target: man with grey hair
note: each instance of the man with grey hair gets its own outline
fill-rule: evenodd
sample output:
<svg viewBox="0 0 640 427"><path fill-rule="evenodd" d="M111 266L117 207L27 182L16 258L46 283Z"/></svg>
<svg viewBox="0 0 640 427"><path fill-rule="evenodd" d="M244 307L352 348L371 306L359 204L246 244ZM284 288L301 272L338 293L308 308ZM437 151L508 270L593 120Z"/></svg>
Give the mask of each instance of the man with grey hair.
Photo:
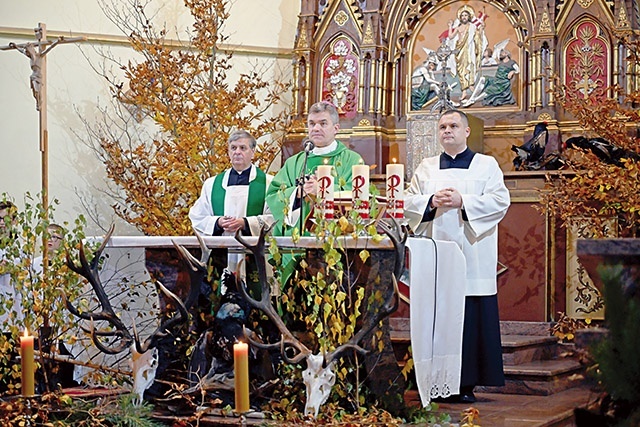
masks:
<svg viewBox="0 0 640 427"><path fill-rule="evenodd" d="M310 211L310 198L315 196L317 192L317 182L316 171L318 166L325 164L334 166L337 177L344 178L344 186L340 186L340 179L334 179L335 192L351 190L352 172L352 166L363 163L361 156L348 148L335 138L340 128L338 111L334 105L325 101L314 103L310 108L307 120L308 142L313 143L307 147L307 154L304 150L287 159L268 189L267 202L278 224L274 231L275 235L291 235L294 227L298 226L300 217L306 218ZM297 179L304 176L304 182L300 187ZM298 194L301 189L303 194Z"/></svg>
<svg viewBox="0 0 640 427"><path fill-rule="evenodd" d="M271 224L273 219L265 202L265 195L271 181L272 177L261 170L252 163L257 143L255 138L248 132L244 130L236 130L228 138L228 153L232 167L217 175L209 178L204 182L200 196L189 211L189 217L194 228L200 233L211 236L234 235L238 229L244 235L257 235L264 224ZM229 257L229 270L235 271L238 262Z"/></svg>

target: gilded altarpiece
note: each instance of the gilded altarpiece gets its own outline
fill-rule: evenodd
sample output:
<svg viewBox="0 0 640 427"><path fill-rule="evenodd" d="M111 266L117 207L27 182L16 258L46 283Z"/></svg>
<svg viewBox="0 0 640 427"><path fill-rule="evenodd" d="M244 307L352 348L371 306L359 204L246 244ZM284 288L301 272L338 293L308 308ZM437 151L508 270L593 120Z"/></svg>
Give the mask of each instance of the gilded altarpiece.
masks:
<svg viewBox="0 0 640 427"><path fill-rule="evenodd" d="M501 224L500 260L507 268L499 277L500 314L506 320L546 321L554 319L557 312L572 310L568 269L575 269L566 255L572 237L539 211L536 191L544 186L545 171L515 171L513 146L519 147L531 137L537 124L547 122L550 149L560 149L567 138L584 134L575 119L557 104L553 95L558 82L584 95L598 91L607 96L607 88L616 85L627 88L638 84L640 72L626 65L628 53L614 43L613 30L638 31L640 17L637 0L556 0L441 0L427 1L405 0L302 0L294 51L293 114L303 125L309 105L322 100L333 102L340 110L340 131L338 139L361 154L367 164L372 165L372 176L381 176L393 157L407 165L407 180L422 157L439 152L432 115L437 115L438 91L445 87L453 106L468 112L484 124L478 151L496 158L512 187L512 207ZM286 157L300 150L306 131L302 126L290 136L283 149ZM449 46L449 52L440 50L441 46Z"/></svg>

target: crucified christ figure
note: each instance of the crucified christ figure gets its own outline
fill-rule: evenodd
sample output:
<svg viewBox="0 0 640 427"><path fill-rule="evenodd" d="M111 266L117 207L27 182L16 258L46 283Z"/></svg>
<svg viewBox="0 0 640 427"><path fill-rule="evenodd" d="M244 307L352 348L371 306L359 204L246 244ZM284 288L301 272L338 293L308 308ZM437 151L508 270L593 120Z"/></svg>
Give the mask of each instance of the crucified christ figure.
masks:
<svg viewBox="0 0 640 427"><path fill-rule="evenodd" d="M37 43L27 43L23 45L17 45L14 43L9 43L9 47L17 50L29 58L30 62L30 67L32 71L30 78L30 84L32 91L32 93L36 101L36 110L40 111L41 97L41 91L43 79L42 68L42 59L46 52L40 52L37 48L42 41L42 26L35 29Z"/></svg>
<svg viewBox="0 0 640 427"><path fill-rule="evenodd" d="M17 49L31 59L30 60L30 67L32 71L30 78L30 84L33 95L36 101L36 110L40 111L40 107L42 80L42 57L33 44L29 43L22 49Z"/></svg>

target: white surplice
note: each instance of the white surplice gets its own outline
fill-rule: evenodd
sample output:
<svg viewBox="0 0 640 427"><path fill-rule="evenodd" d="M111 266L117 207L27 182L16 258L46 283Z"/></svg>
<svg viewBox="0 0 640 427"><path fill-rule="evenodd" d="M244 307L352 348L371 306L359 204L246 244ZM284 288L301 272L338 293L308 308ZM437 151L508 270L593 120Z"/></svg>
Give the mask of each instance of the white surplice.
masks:
<svg viewBox="0 0 640 427"><path fill-rule="evenodd" d="M6 310L4 313L0 314L0 328L6 321L9 325L14 323L10 318L10 311L15 311L16 315L15 319L16 323L21 322L23 318L22 307L22 298L20 293L16 289L10 273L0 274L0 294L5 302L13 304L11 310ZM13 260L8 258L4 249L0 249L0 263L16 263L20 262L20 259ZM8 329L1 331L4 332L8 332Z"/></svg>
<svg viewBox="0 0 640 427"><path fill-rule="evenodd" d="M250 230L252 235L259 235L263 225L271 225L274 220L265 202L262 215L246 216L250 185L228 185L231 168L223 172L222 186L225 191L224 208L224 215L236 218L246 218ZM212 191L216 176L206 179L203 185L200 196L189 212L189 217L194 228L205 235L212 235L214 231L216 222L221 217L214 215L211 199ZM230 271L235 272L239 264L244 258L244 252L228 253L228 267ZM257 175L256 166L252 164L248 182L254 181ZM273 177L267 173L266 178L265 193ZM234 233L224 231L222 235L234 235ZM244 265L241 273L244 278Z"/></svg>
<svg viewBox="0 0 640 427"><path fill-rule="evenodd" d="M434 397L445 397L459 393L461 374L462 333L463 329L465 304L465 279L466 275L464 255L455 243L422 238L408 238L407 245L410 254L409 263L410 311L411 345L417 384L423 406L427 405Z"/></svg>
<svg viewBox="0 0 640 427"><path fill-rule="evenodd" d="M502 172L496 160L492 157L476 153L468 169L460 169L456 168L440 169L438 156L423 160L416 170L407 193L405 201L405 213L411 227L418 234L440 240L456 242L465 256L467 269L466 296L493 295L497 293L496 275L498 260L497 242L498 234L498 224L506 214L510 201L509 191L504 184ZM436 191L453 186L462 196L463 205L468 221L463 220L462 210L458 208L438 208L433 221L421 222L430 198Z"/></svg>

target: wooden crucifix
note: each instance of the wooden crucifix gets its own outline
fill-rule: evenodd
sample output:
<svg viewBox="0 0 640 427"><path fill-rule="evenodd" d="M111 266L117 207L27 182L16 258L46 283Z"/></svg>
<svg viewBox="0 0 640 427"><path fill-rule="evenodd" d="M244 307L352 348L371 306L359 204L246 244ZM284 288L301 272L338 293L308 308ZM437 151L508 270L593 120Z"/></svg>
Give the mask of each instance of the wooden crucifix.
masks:
<svg viewBox="0 0 640 427"><path fill-rule="evenodd" d="M46 56L53 48L59 44L72 43L85 41L86 37L65 38L64 36L60 36L55 40L47 40L46 29L46 25L40 22L35 30L36 41L20 44L10 43L5 46L0 46L0 50L17 50L29 58L32 72L30 79L31 90L36 102L36 109L39 113L39 147L41 154L42 201L44 211L48 212L48 143L47 110L46 69Z"/></svg>

